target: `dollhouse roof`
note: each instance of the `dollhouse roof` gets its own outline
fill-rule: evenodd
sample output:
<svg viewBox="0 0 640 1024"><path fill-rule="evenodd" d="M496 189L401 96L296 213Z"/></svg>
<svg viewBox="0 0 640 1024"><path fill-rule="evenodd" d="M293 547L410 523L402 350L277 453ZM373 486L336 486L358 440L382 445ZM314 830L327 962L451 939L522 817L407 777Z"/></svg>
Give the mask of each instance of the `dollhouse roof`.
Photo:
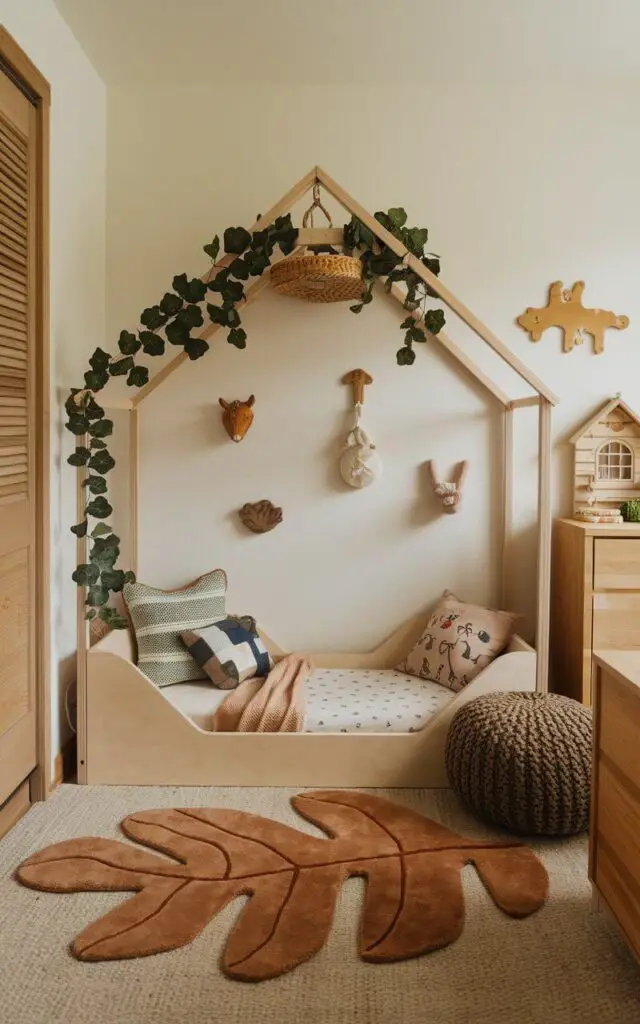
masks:
<svg viewBox="0 0 640 1024"><path fill-rule="evenodd" d="M597 411L570 439L570 443L576 444L596 426L600 420L618 408L622 410L636 426L640 427L640 417L623 401L619 395L617 395Z"/></svg>
<svg viewBox="0 0 640 1024"><path fill-rule="evenodd" d="M316 166L278 201L253 227L254 231L264 227L286 213L318 183L346 210L367 226L381 243L389 248L424 281L428 284L443 302L534 391L534 396L512 400L492 377L477 365L467 353L443 331L431 336L457 361L458 366L473 377L507 409L523 405L537 405L541 400L555 406L559 400L536 375L469 309L415 256L407 251L400 241L369 213L321 168ZM188 358L182 351L159 370L138 392L133 399L110 401L106 394L103 403L106 407L135 409ZM312 234L328 236L323 241L338 245L342 235L342 229L304 229L299 230L298 246L309 245ZM269 273L264 273L247 288L243 307L260 296L269 283ZM407 311L404 307L406 292L395 283L389 293L401 306L401 316L406 317ZM218 325L209 324L197 335L208 340L218 329ZM222 257L217 266L223 266L235 257ZM420 323L421 317L418 311L410 314ZM210 272L202 279L207 280Z"/></svg>

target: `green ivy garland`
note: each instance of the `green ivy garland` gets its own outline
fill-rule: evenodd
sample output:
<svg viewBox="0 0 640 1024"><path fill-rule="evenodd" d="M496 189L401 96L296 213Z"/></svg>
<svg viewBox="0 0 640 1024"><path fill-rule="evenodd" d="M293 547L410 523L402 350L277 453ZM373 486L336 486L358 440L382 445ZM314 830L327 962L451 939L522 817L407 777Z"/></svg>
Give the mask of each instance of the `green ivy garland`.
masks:
<svg viewBox="0 0 640 1024"><path fill-rule="evenodd" d="M83 483L87 496L83 520L70 528L79 539L88 535L89 520L98 520L90 534L89 563L78 565L71 578L86 589L87 620L98 617L112 628L126 628L127 620L108 604L111 593L120 592L126 583L135 581L134 573L116 568L120 552L120 540L106 522L113 510L107 498L107 474L116 466L106 440L113 432L113 424L95 397L114 376L126 376L128 386L142 388L149 380L149 368L138 361L141 352L149 356L163 355L166 343L182 348L192 361L201 358L209 348L207 341L191 334L204 325L203 305L209 291L219 298L214 302L206 302L205 312L212 323L227 328L227 342L244 350L247 337L237 308L245 298L244 283L251 277L258 277L270 266L275 249L288 256L296 246L298 232L286 214L267 227L251 233L242 227L229 227L223 234L223 246L227 259L221 270L216 262L221 248L218 236L203 248L213 263L206 281L178 274L158 305L145 309L140 317L141 328L135 333L123 329L118 340L118 354L113 356L98 346L89 360L90 369L84 374L84 388L73 388L65 404L68 430L78 438L88 436L88 446L78 444L67 460L73 467L86 467L87 475ZM445 319L441 309L427 309L428 298L438 295L388 247L380 245L372 231L354 217L345 228L345 252L359 254L365 283L362 300L349 308L356 314L372 301L374 281L384 277L387 292L395 282L404 282L408 290L403 306L413 314L422 305L423 327L410 315L401 324L405 342L395 355L399 365L410 365L415 361L414 342L426 342L425 330L436 335L444 326ZM375 218L415 256L436 276L440 271L439 257L426 253L427 228L406 228L407 215L402 208L376 213Z"/></svg>

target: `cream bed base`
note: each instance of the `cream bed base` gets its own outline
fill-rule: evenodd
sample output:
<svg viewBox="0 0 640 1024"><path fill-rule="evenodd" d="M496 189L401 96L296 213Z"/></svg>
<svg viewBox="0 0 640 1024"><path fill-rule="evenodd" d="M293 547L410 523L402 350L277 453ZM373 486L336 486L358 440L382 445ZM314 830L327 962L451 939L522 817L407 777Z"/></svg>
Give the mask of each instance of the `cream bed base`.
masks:
<svg viewBox="0 0 640 1024"><path fill-rule="evenodd" d="M535 690L536 654L520 637L514 637L506 653L499 657L418 732L387 734L348 733L322 734L215 733L203 730L168 701L135 664L132 639L128 631L113 631L88 651L84 722L79 722L79 781L91 784L128 785L342 787L448 787L443 755L449 723L459 708L480 694L511 690L531 691ZM372 652L363 654L322 652L309 655L317 668L392 668L422 632L426 616L420 615L406 622L390 638ZM267 646L274 655L285 653L263 634Z"/></svg>

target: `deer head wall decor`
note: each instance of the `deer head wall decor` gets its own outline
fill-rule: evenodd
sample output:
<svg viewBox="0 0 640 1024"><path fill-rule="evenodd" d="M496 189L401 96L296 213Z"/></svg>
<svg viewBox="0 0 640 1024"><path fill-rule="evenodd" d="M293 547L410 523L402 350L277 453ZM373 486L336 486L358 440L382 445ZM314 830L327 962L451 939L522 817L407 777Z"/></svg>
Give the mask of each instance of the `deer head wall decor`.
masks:
<svg viewBox="0 0 640 1024"><path fill-rule="evenodd" d="M255 402L255 396L251 394L246 402L235 400L228 402L219 397L219 403L223 410L222 419L224 427L230 438L235 442L239 442L243 440L252 424L254 417L252 409Z"/></svg>

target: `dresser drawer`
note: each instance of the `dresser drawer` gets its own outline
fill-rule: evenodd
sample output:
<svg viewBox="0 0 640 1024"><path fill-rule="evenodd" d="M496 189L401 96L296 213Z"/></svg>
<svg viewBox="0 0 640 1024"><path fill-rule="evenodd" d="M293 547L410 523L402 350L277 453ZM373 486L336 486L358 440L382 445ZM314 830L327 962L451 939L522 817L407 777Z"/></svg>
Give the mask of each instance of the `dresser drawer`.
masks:
<svg viewBox="0 0 640 1024"><path fill-rule="evenodd" d="M593 598L593 607L592 646L593 650L630 649L640 649L640 591L638 592L620 592L594 593Z"/></svg>
<svg viewBox="0 0 640 1024"><path fill-rule="evenodd" d="M609 538L596 538L594 544L594 590L615 590L624 589L629 590L640 589L640 538L621 539Z"/></svg>
<svg viewBox="0 0 640 1024"><path fill-rule="evenodd" d="M629 779L632 787L640 791L640 700L631 688L625 686L610 677L605 677L599 688L599 700L597 730L598 758L603 755L613 763L621 773Z"/></svg>
<svg viewBox="0 0 640 1024"><path fill-rule="evenodd" d="M596 885L615 917L636 957L640 958L640 889L628 872L619 862L613 851L606 845L598 845Z"/></svg>
<svg viewBox="0 0 640 1024"><path fill-rule="evenodd" d="M636 881L640 897L639 869L640 865L640 793L629 790L623 777L615 769L611 770L605 761L600 761L598 769L598 777L596 797L597 803L597 834L596 841L598 849L603 841L607 848L615 852L621 870L626 870ZM598 875L598 862L596 861L596 883L600 886Z"/></svg>

